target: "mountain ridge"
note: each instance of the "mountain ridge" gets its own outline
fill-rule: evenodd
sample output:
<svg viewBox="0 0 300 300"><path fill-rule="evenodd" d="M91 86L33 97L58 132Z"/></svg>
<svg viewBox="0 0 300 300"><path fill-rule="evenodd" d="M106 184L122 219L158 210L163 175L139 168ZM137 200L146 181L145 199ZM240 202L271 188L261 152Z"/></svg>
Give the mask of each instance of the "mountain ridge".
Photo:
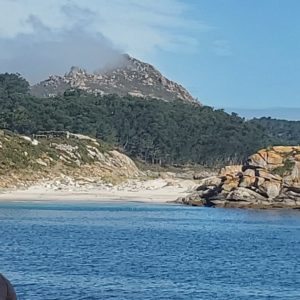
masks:
<svg viewBox="0 0 300 300"><path fill-rule="evenodd" d="M120 63L116 66L109 66L92 74L81 68L73 66L64 76L52 75L47 79L31 87L31 94L38 97L51 97L59 95L70 89L78 89L91 94L101 95L110 94L116 94L120 96L124 96L129 95L144 98L155 98L167 101L173 101L178 99L186 102L199 103L182 85L168 79L159 72L155 67L150 64L143 62L128 55L124 54Z"/></svg>

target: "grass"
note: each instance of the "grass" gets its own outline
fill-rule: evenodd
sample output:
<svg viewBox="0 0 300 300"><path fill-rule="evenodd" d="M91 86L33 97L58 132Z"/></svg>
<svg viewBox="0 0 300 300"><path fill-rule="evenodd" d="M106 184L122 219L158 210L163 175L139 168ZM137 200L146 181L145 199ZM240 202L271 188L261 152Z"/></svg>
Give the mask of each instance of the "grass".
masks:
<svg viewBox="0 0 300 300"><path fill-rule="evenodd" d="M102 142L99 142L99 146L88 140L70 139L64 138L40 139L38 145L34 146L30 142L25 140L18 135L11 132L4 132L2 131L0 135L0 141L2 146L0 149L0 175L5 175L8 171L15 170L21 170L25 169L37 171L40 170L45 170L47 167L39 165L36 161L39 158L45 159L49 162L50 160L50 165L55 165L59 160L62 151L56 149L52 144L64 144L79 148L76 151L80 156L81 164L89 164L95 161L88 155L87 146L88 145L95 147L103 153L113 149L108 145ZM69 166L74 167L74 168L79 166L74 161L70 160Z"/></svg>
<svg viewBox="0 0 300 300"><path fill-rule="evenodd" d="M292 172L293 169L295 165L295 162L292 160L288 158L284 160L284 165L276 168L272 171L272 173L278 175L282 177Z"/></svg>

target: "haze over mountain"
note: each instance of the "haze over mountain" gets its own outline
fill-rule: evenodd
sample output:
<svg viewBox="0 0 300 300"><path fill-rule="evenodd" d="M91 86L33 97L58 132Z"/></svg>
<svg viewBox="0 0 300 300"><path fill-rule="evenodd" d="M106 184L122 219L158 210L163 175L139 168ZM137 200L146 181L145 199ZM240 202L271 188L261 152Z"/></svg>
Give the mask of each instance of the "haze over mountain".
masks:
<svg viewBox="0 0 300 300"><path fill-rule="evenodd" d="M62 94L69 89L78 89L89 93L102 95L107 94L116 94L122 96L130 95L145 98L156 98L170 101L179 99L188 102L193 102L197 103L196 99L182 86L166 78L156 69L151 65L124 54L118 65L107 66L92 74L85 70L78 67L72 67L70 71L63 76L54 75L43 81L31 87L31 93L36 96L41 97L50 97Z"/></svg>
<svg viewBox="0 0 300 300"><path fill-rule="evenodd" d="M266 107L299 107L300 88L299 84L299 44L297 38L300 26L298 15L300 1L292 0L288 5L283 1L277 1L275 6L274 0L256 1L241 4L239 0L225 1L209 1L165 0L157 1L108 1L104 0L90 1L68 0L39 1L35 0L1 0L0 20L0 72L18 72L33 84L53 75L63 75L73 65L82 67L89 72L93 72L95 67L101 67L105 61L115 61L121 53L128 53L132 56L155 65L167 77L185 86L195 97L199 97L203 103L219 108L238 107L246 107L252 109L262 109ZM15 12L15 17L11 17L11 12Z"/></svg>

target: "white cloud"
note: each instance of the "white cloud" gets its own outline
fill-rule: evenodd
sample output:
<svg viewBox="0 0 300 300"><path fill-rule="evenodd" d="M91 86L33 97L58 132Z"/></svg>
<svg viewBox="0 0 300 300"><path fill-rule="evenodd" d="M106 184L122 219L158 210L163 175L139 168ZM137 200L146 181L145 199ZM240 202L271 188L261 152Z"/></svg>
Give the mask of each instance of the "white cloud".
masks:
<svg viewBox="0 0 300 300"><path fill-rule="evenodd" d="M199 46L197 36L198 32L210 30L210 27L197 20L187 17L189 10L189 6L182 0L161 0L157 1L147 0L91 0L87 1L77 0L0 0L0 37L14 37L21 33L27 33L34 32L35 28L27 20L33 15L41 20L42 24L52 30L69 30L78 25L84 26L86 30L94 34L99 33L111 41L114 45L135 56L145 59L152 53L159 49L170 51L181 51L194 49Z"/></svg>

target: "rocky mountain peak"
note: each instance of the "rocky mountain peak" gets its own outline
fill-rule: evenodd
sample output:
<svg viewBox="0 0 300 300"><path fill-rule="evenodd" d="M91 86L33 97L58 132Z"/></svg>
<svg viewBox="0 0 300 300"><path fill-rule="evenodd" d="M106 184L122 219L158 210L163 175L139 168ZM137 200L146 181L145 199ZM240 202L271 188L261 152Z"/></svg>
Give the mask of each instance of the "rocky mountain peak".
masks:
<svg viewBox="0 0 300 300"><path fill-rule="evenodd" d="M177 99L187 102L191 102L198 103L194 97L182 86L166 78L156 69L151 65L134 58L125 53L118 64L114 66L108 66L93 73L89 73L85 70L79 67L72 66L70 71L63 76L51 76L46 80L34 85L31 90L33 95L41 97L47 97L62 94L66 90L70 88L80 89L93 94L117 94L122 96L129 95L145 98L155 98L162 99L166 101L173 101Z"/></svg>
<svg viewBox="0 0 300 300"><path fill-rule="evenodd" d="M85 76L87 72L85 72L87 71L81 68L76 66L72 66L69 72L65 74L65 77L72 77L81 76Z"/></svg>

